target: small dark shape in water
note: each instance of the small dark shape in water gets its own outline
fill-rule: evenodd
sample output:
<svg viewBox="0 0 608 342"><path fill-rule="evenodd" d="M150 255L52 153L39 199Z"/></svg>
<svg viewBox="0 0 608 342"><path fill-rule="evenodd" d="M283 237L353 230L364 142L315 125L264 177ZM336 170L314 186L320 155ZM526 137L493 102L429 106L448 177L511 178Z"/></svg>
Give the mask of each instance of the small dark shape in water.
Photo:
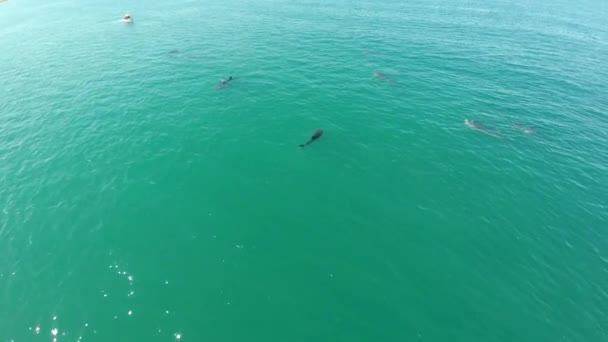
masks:
<svg viewBox="0 0 608 342"><path fill-rule="evenodd" d="M175 49L170 51L169 50L169 54L175 54L179 53L179 50Z"/></svg>
<svg viewBox="0 0 608 342"><path fill-rule="evenodd" d="M465 118L464 123L471 128L476 129L482 131L487 134L495 136L500 136L500 133L494 130L489 128L485 125L481 123L474 120L466 119Z"/></svg>
<svg viewBox="0 0 608 342"><path fill-rule="evenodd" d="M217 89L221 89L229 85L230 83L231 82L236 79L231 76L227 79L225 79L221 81L217 84L216 84L215 88Z"/></svg>
<svg viewBox="0 0 608 342"><path fill-rule="evenodd" d="M379 79L381 79L386 81L390 81L392 80L390 76L381 72L375 72L374 71L373 76Z"/></svg>
<svg viewBox="0 0 608 342"><path fill-rule="evenodd" d="M534 128L528 127L524 125L518 123L514 123L514 126L524 133L527 134L532 134L536 133L536 130Z"/></svg>
<svg viewBox="0 0 608 342"><path fill-rule="evenodd" d="M300 147L304 147L310 144L319 138L323 135L323 130L319 128L320 129L315 130L311 137L306 143L299 145Z"/></svg>
<svg viewBox="0 0 608 342"><path fill-rule="evenodd" d="M487 127L484 125L476 121L468 119L465 119L465 124L470 127L473 128L483 130L487 130Z"/></svg>

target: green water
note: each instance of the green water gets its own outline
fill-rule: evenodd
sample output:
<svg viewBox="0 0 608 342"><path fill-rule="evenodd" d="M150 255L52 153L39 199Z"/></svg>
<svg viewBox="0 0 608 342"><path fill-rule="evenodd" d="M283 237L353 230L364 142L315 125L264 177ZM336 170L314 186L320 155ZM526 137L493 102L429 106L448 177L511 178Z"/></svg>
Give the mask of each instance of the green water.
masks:
<svg viewBox="0 0 608 342"><path fill-rule="evenodd" d="M533 0L386 0L295 0L56 1L10 0L0 5L0 341L175 341L178 335L184 341L469 341L599 342L608 340L608 22L606 0L563 1ZM303 150L299 147L318 126L326 130L323 137ZM487 125L493 135L465 126L466 117ZM239 79L219 91L213 85L231 74ZM136 19L132 26L119 21L126 11ZM535 129L528 135L514 123ZM389 79L374 78L373 72L383 72Z"/></svg>

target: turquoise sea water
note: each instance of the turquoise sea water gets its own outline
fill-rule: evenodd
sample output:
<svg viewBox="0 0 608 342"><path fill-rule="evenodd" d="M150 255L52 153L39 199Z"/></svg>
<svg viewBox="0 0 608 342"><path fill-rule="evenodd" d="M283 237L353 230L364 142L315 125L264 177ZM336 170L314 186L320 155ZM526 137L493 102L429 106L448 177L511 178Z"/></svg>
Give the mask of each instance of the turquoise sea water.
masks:
<svg viewBox="0 0 608 342"><path fill-rule="evenodd" d="M599 342L608 340L608 3L604 0L565 1L527 0L333 1L295 0L55 1L11 0L0 4L0 341L329 341L470 341ZM318 126L326 130L323 138L304 149L298 148ZM487 125L494 135L465 126L466 117ZM213 85L231 74L239 79L219 91ZM133 26L119 21L124 12L135 17ZM533 128L537 133L527 135L518 125ZM374 78L373 72L383 72L389 79Z"/></svg>

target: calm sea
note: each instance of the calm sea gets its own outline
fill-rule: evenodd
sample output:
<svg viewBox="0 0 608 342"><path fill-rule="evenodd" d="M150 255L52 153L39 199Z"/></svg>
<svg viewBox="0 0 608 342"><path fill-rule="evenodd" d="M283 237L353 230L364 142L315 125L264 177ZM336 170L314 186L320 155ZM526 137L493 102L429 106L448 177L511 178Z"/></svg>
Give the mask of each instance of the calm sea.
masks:
<svg viewBox="0 0 608 342"><path fill-rule="evenodd" d="M314 341L608 342L608 2L604 0L385 0L209 0L59 1L9 0L0 4L0 341L206 341L305 342ZM319 127L326 133L307 148L298 147ZM214 86L229 75L237 78L221 90ZM120 21L125 12L134 16L131 26ZM486 129L469 128L463 120L473 120Z"/></svg>

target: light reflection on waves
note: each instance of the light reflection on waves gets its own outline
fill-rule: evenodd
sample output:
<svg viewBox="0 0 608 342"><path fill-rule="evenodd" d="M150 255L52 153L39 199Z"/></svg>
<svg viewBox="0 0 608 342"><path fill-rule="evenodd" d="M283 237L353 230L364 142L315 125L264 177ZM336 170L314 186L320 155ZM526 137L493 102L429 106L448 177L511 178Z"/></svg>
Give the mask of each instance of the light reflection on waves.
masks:
<svg viewBox="0 0 608 342"><path fill-rule="evenodd" d="M493 14L481 3L474 8L448 8L438 3L361 3L356 10L341 8L339 3L283 3L280 21L267 3L253 2L253 10L224 11L224 4L204 8L182 8L174 13L196 22L207 13L226 12L191 29L172 21L155 36L137 35L151 27L162 27L161 22L143 22L128 33L107 21L98 21L95 31L76 34L95 37L88 46L97 53L78 48L84 44L41 35L19 45L21 56L2 60L9 67L0 69L1 86L10 101L0 103L0 133L0 246L8 260L1 295L5 302L21 301L22 307L37 310L38 300L27 296L45 282L67 286L78 281L89 262L106 258L96 240L110 239L111 225L94 219L105 215L104 208L118 207L119 192L134 185L157 196L142 185L162 188L162 173L137 174L138 166L174 162L184 153L193 172L207 161L226 162L219 147L235 147L264 140L263 148L285 158L253 156L282 170L277 178L292 179L298 167L311 165L327 187L339 188L341 179L371 180L377 185L361 194L356 180L346 180L349 198L343 206L356 213L343 219L357 227L378 227L376 235L395 224L404 229L390 232L384 253L402 249L398 242L407 243L415 260L424 254L416 249L415 240L434 247L453 266L465 267L487 259L472 269L473 281L458 285L468 293L476 293L481 304L500 309L495 294L479 288L479 284L501 283L507 304L518 300L542 309L523 313L540 322L560 311L577 313L592 323L602 316L602 307L571 298L558 302L556 294L565 285L598 295L603 304L608 298L590 272L607 270L603 231L607 218L603 199L593 191L606 183L605 122L594 86L602 85L607 72L592 68L606 53L584 53L579 44L598 38L578 33L567 19L553 16L552 21L570 26L567 30L554 30L551 25L538 32L534 21L527 21L528 38L542 37L541 43L528 45L507 26L489 41L474 40L476 30L490 32ZM132 282L121 266L120 275L88 290L110 307L101 320L139 318L142 312L135 302L146 283ZM362 279L372 284L392 269L393 281L405 284L413 279L403 270L420 270L400 259L378 259L378 271L363 270ZM328 133L312 150L288 160L301 137L319 125ZM506 131L504 140L493 140L463 126L465 116ZM421 222L404 220L402 212L417 214L419 209L445 229L426 228L425 235L410 237ZM517 258L498 260L509 277L502 277L490 264L504 244L494 240L514 242ZM213 93L213 83L237 69L243 80L225 92ZM41 307L40 333L77 333L52 324L50 309ZM526 137L509 127L516 117L537 128L537 136ZM70 325L86 327L78 334L105 332L98 320ZM371 73L379 70L393 76L395 84L376 82ZM85 238L75 256L60 253L78 238ZM569 38L574 49L554 49L555 36ZM242 183L281 182L268 175L256 175ZM456 238L448 234L452 223L459 220L467 224ZM579 332L556 320L553 326L576 338ZM24 24L0 33L3 39L28 27ZM177 327L162 327L162 334L177 339ZM440 248L455 240L467 242L442 252ZM169 59L163 52L177 48L184 53ZM522 203L514 210L500 200L505 198ZM61 225L50 217L79 217ZM39 250L47 253L33 261L26 256ZM90 218L70 215L93 208ZM457 203L460 194L475 194L467 202ZM156 315L173 314L173 308L163 308ZM229 66L222 60L227 52L233 56ZM147 17L163 21L163 11ZM481 68L491 69L491 77L480 75ZM163 104L178 101L181 105L166 109ZM512 281L522 274L530 275L525 281ZM31 206L32 200L42 198L43 205ZM118 259L132 259L124 249ZM461 259L469 249L476 257ZM268 105L262 114L250 110ZM580 268L571 260L587 260ZM65 51L45 52L62 45ZM458 33L448 34L446 28L456 28ZM501 110L486 110L499 103ZM224 16L242 18L226 22ZM70 191L67 185L87 191ZM121 32L117 42L111 32ZM236 169L242 164L229 160ZM170 92L178 84L183 90Z"/></svg>

